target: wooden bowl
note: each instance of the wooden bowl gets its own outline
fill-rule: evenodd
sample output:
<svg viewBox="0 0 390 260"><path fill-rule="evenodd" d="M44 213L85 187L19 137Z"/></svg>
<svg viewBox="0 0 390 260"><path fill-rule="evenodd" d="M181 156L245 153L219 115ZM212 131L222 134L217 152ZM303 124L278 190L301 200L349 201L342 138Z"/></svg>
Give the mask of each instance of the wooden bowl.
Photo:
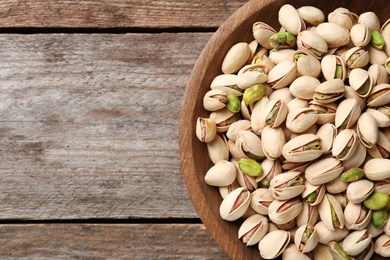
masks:
<svg viewBox="0 0 390 260"><path fill-rule="evenodd" d="M204 177L208 169L213 165L208 156L206 145L198 140L195 133L196 121L198 117L208 117L209 113L203 107L203 96L209 89L210 84L214 77L222 73L220 68L224 57L231 46L238 42L244 41L249 42L253 40L252 31L252 24L258 21L266 22L277 29L281 27L278 21L278 9L287 2L297 8L307 5L317 6L327 15L338 7L344 7L357 14L369 11L376 12L382 23L390 17L390 3L386 0L369 1L365 0L346 0L324 1L301 0L291 1L263 0L251 0L239 9L221 25L205 47L194 67L187 85L182 107L180 120L179 139L181 164L187 188L195 208L206 228L215 240L232 259L261 259L257 246L246 247L238 238L239 221L229 222L221 219L219 212L219 207L222 200L218 188L207 185L204 181Z"/></svg>

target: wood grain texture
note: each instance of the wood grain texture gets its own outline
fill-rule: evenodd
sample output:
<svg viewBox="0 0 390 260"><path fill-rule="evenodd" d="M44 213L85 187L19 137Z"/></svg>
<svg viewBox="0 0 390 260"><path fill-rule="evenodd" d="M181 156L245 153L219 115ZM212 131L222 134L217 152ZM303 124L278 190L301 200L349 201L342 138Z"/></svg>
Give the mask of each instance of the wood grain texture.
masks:
<svg viewBox="0 0 390 260"><path fill-rule="evenodd" d="M245 0L232 1L224 0L213 0L209 1L205 0L197 0L189 2L184 0L152 1L141 1L133 0L129 1L115 0L106 1L92 0L87 1L83 0L70 1L62 0L36 0L32 1L26 0L5 0L0 2L0 28L7 28L30 27L38 28L145 28L217 28L235 11L247 1Z"/></svg>
<svg viewBox="0 0 390 260"><path fill-rule="evenodd" d="M185 33L181 34L125 34L114 35L98 34L0 35L1 53L0 80L0 166L0 185L1 219L69 219L92 218L192 218L197 217L184 184L179 160L178 143L178 127L182 98L189 75L199 54L211 35L206 33Z"/></svg>
<svg viewBox="0 0 390 260"><path fill-rule="evenodd" d="M157 259L228 259L227 255L217 246L202 224L151 224L145 225L135 224L24 224L18 225L0 225L0 259L130 259L134 260Z"/></svg>

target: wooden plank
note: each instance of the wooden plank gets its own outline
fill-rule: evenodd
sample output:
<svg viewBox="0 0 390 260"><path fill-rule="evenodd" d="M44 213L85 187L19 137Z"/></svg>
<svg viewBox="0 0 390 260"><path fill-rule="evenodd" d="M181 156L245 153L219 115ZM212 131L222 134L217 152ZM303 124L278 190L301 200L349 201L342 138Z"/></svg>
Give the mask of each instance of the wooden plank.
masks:
<svg viewBox="0 0 390 260"><path fill-rule="evenodd" d="M188 195L181 172L178 147L178 125L182 98L189 75L196 60L211 34L207 33L184 33L180 34L47 34L25 35L0 35L1 53L0 80L0 166L0 200L1 204L0 219L69 219L92 218L193 218L197 216Z"/></svg>
<svg viewBox="0 0 390 260"><path fill-rule="evenodd" d="M132 0L128 1L116 0L107 1L91 0L79 0L75 1L55 0L36 0L32 1L26 0L4 0L0 2L0 27L5 28L25 27L34 28L144 28L215 28L220 26L229 16L246 2L246 0L229 1L207 0L197 0L189 2L184 0L152 1L146 1Z"/></svg>
<svg viewBox="0 0 390 260"><path fill-rule="evenodd" d="M0 259L7 259L123 259L142 260L150 259L229 259L219 247L201 224L93 224L19 224L17 225L0 225Z"/></svg>

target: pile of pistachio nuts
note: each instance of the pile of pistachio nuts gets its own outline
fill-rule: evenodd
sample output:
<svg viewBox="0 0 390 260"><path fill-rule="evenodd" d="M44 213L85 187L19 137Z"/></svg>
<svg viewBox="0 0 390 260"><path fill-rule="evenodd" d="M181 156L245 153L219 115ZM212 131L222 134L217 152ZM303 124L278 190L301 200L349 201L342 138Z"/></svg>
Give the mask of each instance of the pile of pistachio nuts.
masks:
<svg viewBox="0 0 390 260"><path fill-rule="evenodd" d="M390 93L390 19L382 25L376 14L370 11L358 14L341 7L326 15L323 11L313 6L296 7L286 4L279 9L278 18L281 28L274 28L263 22L253 23L253 41L235 43L225 55L221 69L221 74L215 77L203 99L203 107L210 112L209 117L198 117L196 127L196 135L200 141L206 143L209 156L214 165L207 172L204 178L207 184L218 187L223 199L219 209L220 215L226 221L241 221L237 238L248 246L257 246L262 259L271 259L281 256L285 259L370 259L374 252L384 257L390 257Z"/></svg>

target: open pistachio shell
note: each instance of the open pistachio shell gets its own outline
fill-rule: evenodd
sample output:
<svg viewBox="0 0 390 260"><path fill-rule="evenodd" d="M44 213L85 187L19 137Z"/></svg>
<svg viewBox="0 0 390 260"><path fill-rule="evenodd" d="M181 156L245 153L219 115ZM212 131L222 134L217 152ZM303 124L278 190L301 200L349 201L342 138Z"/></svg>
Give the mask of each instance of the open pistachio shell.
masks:
<svg viewBox="0 0 390 260"><path fill-rule="evenodd" d="M321 83L322 84L318 85L313 96L313 100L317 101L321 103L329 103L334 102L344 96L345 89L343 81L340 79L332 79Z"/></svg>
<svg viewBox="0 0 390 260"><path fill-rule="evenodd" d="M383 234L377 238L374 244L375 252L376 253L381 256L384 257L390 257L390 236L386 234Z"/></svg>
<svg viewBox="0 0 390 260"><path fill-rule="evenodd" d="M292 95L293 95L298 98L306 100L311 100L314 94L314 92L318 85L322 84L321 83L317 78L310 76L303 76L296 78L291 84L289 88Z"/></svg>
<svg viewBox="0 0 390 260"><path fill-rule="evenodd" d="M258 214L254 214L245 220L241 225L238 232L238 239L242 239L246 246L250 246L255 244L259 242L266 234L268 230L268 220L267 218L263 216Z"/></svg>
<svg viewBox="0 0 390 260"><path fill-rule="evenodd" d="M371 107L376 107L386 105L389 103L390 103L390 84L380 84L373 87L371 92L367 99L367 105Z"/></svg>
<svg viewBox="0 0 390 260"><path fill-rule="evenodd" d="M373 86L373 79L370 73L366 70L359 68L354 68L356 69L352 69L349 75L349 81L350 85L354 91L356 91L359 96L364 97L362 98L367 97L370 93Z"/></svg>
<svg viewBox="0 0 390 260"><path fill-rule="evenodd" d="M210 119L214 121L216 125L218 133L219 132L226 132L232 123L239 120L240 119L240 115L238 113L234 113L229 110L226 107L219 110L211 112L210 115Z"/></svg>
<svg viewBox="0 0 390 260"><path fill-rule="evenodd" d="M290 233L284 230L274 230L265 235L260 241L258 245L258 248L260 252L261 257L265 259L273 259L277 257L282 254L285 249L288 245L290 241L291 237Z"/></svg>
<svg viewBox="0 0 390 260"><path fill-rule="evenodd" d="M349 31L343 27L334 23L325 22L320 24L316 27L315 32L319 35L326 41L329 48L338 47L346 45L350 40L350 38Z"/></svg>
<svg viewBox="0 0 390 260"><path fill-rule="evenodd" d="M242 92L244 91L237 86L238 76L235 74L222 74L217 76L216 76L211 83L210 86L211 89L219 89L224 91L227 95L232 94L236 95L237 96L242 96Z"/></svg>
<svg viewBox="0 0 390 260"><path fill-rule="evenodd" d="M390 126L390 106L384 105L386 106L382 106L369 108L365 111L368 113L373 117L374 117L378 125L378 127L386 127Z"/></svg>
<svg viewBox="0 0 390 260"><path fill-rule="evenodd" d="M316 224L318 220L319 214L318 206L317 205L313 206L311 205L306 201L302 201L302 210L297 217L297 227L308 224L314 225Z"/></svg>
<svg viewBox="0 0 390 260"><path fill-rule="evenodd" d="M270 127L272 126L266 126L263 130L261 134L262 142L262 146L264 155L269 159L274 160L281 156L283 147L284 146L286 142L285 135L281 127L275 128Z"/></svg>
<svg viewBox="0 0 390 260"><path fill-rule="evenodd" d="M328 182L334 179L340 175L344 169L344 168L340 161L335 158L331 157L327 157L329 158L324 158L314 162L310 165L307 168L305 172L305 177L308 182L313 185L320 185Z"/></svg>
<svg viewBox="0 0 390 260"><path fill-rule="evenodd" d="M269 43L269 39L275 32L276 34L276 30L269 25L265 23L261 22L257 22L253 24L252 29L253 35L255 40L263 47L267 49L272 49L271 45Z"/></svg>
<svg viewBox="0 0 390 260"><path fill-rule="evenodd" d="M385 67L379 64L372 64L368 69L368 71L372 77L373 79L373 86L389 82L389 79L388 74Z"/></svg>
<svg viewBox="0 0 390 260"><path fill-rule="evenodd" d="M390 195L390 180L383 180L385 181L375 182L374 187L374 192L378 192L383 193Z"/></svg>
<svg viewBox="0 0 390 260"><path fill-rule="evenodd" d="M344 226L344 216L342 208L340 203L333 195L329 194L325 194L324 198L323 199L319 205L319 214L321 219L327 228L333 231L337 229L342 229Z"/></svg>
<svg viewBox="0 0 390 260"><path fill-rule="evenodd" d="M325 18L323 11L316 7L312 6L303 6L297 9L298 12L301 16L304 21L308 24L314 26L316 26L321 23L324 22Z"/></svg>
<svg viewBox="0 0 390 260"><path fill-rule="evenodd" d="M366 158L366 147L362 144L359 141L355 152L352 157L344 161L342 161L342 165L343 164L345 169L356 168L360 167L364 162Z"/></svg>
<svg viewBox="0 0 390 260"><path fill-rule="evenodd" d="M215 138L217 131L217 129L215 121L209 118L204 118L200 117L197 119L196 128L196 134L199 140L206 143L211 142Z"/></svg>
<svg viewBox="0 0 390 260"><path fill-rule="evenodd" d="M370 11L362 13L361 13L358 18L358 23L363 23L369 27L370 31L379 31L380 29L380 22L378 17L374 12Z"/></svg>
<svg viewBox="0 0 390 260"><path fill-rule="evenodd" d="M316 134L320 139L321 146L324 151L324 154L330 153L332 150L333 143L335 138L337 134L337 131L334 125L330 123L327 123L318 128Z"/></svg>
<svg viewBox="0 0 390 260"><path fill-rule="evenodd" d="M226 136L227 136L229 140L236 141L236 138L240 130L251 130L251 123L249 120L243 119L241 120L239 120L231 124L227 132L226 131Z"/></svg>
<svg viewBox="0 0 390 260"><path fill-rule="evenodd" d="M311 134L303 134L299 136L292 139L285 144L283 148L282 153L285 159L291 162L306 162L311 161L321 156L324 152L321 148L318 136Z"/></svg>
<svg viewBox="0 0 390 260"><path fill-rule="evenodd" d="M309 101L309 108L311 108L315 110L318 116L318 118L316 122L316 124L321 125L327 124L329 123L333 125L334 125L336 112L337 108L337 104L335 102L329 103L324 104L314 100Z"/></svg>
<svg viewBox="0 0 390 260"><path fill-rule="evenodd" d="M203 106L206 110L211 111L215 111L221 109L225 107L227 102L227 96L228 96L225 91L218 89L213 89L215 90L211 90L206 93L203 99Z"/></svg>
<svg viewBox="0 0 390 260"><path fill-rule="evenodd" d="M310 205L314 206L319 204L323 198L325 194L326 189L325 185L312 185L311 183L307 182L305 182L305 188L303 192L302 193L302 198L307 201Z"/></svg>
<svg viewBox="0 0 390 260"><path fill-rule="evenodd" d="M328 193L336 195L346 191L347 187L348 187L348 183L342 181L341 179L341 175L326 183L326 190Z"/></svg>
<svg viewBox="0 0 390 260"><path fill-rule="evenodd" d="M227 186L231 184L232 184L235 179L237 174L237 170L234 164L231 162L223 160L224 161L220 161L208 170L205 176L205 182L210 185L215 186Z"/></svg>
<svg viewBox="0 0 390 260"><path fill-rule="evenodd" d="M238 169L237 171L237 180L240 185L240 186L245 188L249 191L252 192L258 188L258 184L256 181L256 177L248 176L248 175L243 173L242 171ZM238 166L236 167L238 168Z"/></svg>
<svg viewBox="0 0 390 260"><path fill-rule="evenodd" d="M263 65L259 64L252 64L244 66L240 69L237 75L238 76L237 83L238 87L242 89L246 89L254 85L255 85L267 82L268 77L266 73L266 69Z"/></svg>
<svg viewBox="0 0 390 260"><path fill-rule="evenodd" d="M369 62L369 54L367 50L363 47L353 47L347 51L344 56L344 60L346 67L351 69L356 68L362 68L366 66Z"/></svg>
<svg viewBox="0 0 390 260"><path fill-rule="evenodd" d="M268 102L266 109L265 108L264 118L266 125L268 125L272 127L277 127L281 125L283 123L287 116L288 110L287 105L283 100L277 99L273 99Z"/></svg>
<svg viewBox="0 0 390 260"><path fill-rule="evenodd" d="M295 233L294 240L294 242L299 251L303 253L307 253L311 251L317 246L318 242L318 233L311 224L307 224L299 227Z"/></svg>
<svg viewBox="0 0 390 260"><path fill-rule="evenodd" d="M338 56L329 54L329 55L324 56L324 57L321 61L321 70L325 79L328 80L338 78L344 81L346 78L347 72L344 60Z"/></svg>
<svg viewBox="0 0 390 260"><path fill-rule="evenodd" d="M301 50L296 50L293 54L293 61L297 64L297 68L298 76L309 76L317 78L321 73L321 64L317 57L314 56L313 53L305 49L299 49Z"/></svg>
<svg viewBox="0 0 390 260"><path fill-rule="evenodd" d="M268 215L271 221L275 223L276 224L284 224L292 220L296 217L298 216L302 209L302 202L300 202L299 198L296 197L288 200L275 200L269 205L268 210Z"/></svg>
<svg viewBox="0 0 390 260"><path fill-rule="evenodd" d="M282 173L282 169L281 164L279 160L273 160L266 158L266 159L262 161L261 165L263 169L263 175L256 178L256 181L261 183L259 184L263 186L264 186L268 188L269 186L269 184L273 177L281 173Z"/></svg>
<svg viewBox="0 0 390 260"><path fill-rule="evenodd" d="M329 242L334 241L338 242L345 238L349 233L349 232L345 227L340 229L341 228L338 228L334 230L329 229L324 223L323 221L319 221L314 227L317 231L319 242L319 243L327 245Z"/></svg>
<svg viewBox="0 0 390 260"><path fill-rule="evenodd" d="M374 183L366 179L362 179L355 182L350 183L347 189L346 194L348 198L348 200L354 203L360 203L362 202L370 196L370 194L374 192Z"/></svg>
<svg viewBox="0 0 390 260"><path fill-rule="evenodd" d="M350 129L344 129L339 132L334 141L332 151L332 155L337 159L343 161L348 160L355 152L357 148L358 143L358 139L357 135L354 130Z"/></svg>
<svg viewBox="0 0 390 260"><path fill-rule="evenodd" d="M356 256L359 254L369 246L371 242L372 235L368 234L367 230L363 229L363 230L354 231L350 233L347 237L344 238L342 245L343 248L346 253L351 256Z"/></svg>
<svg viewBox="0 0 390 260"><path fill-rule="evenodd" d="M252 130L255 134L260 135L262 131L266 125L266 123L264 119L266 111L266 108L269 102L269 98L265 96L260 100L255 103L253 107L252 113L250 117L251 126Z"/></svg>
<svg viewBox="0 0 390 260"><path fill-rule="evenodd" d="M249 59L251 55L251 51L248 43L244 42L239 42L232 46L227 53L222 63L222 67L221 68L223 73L228 74L235 73L239 71L239 69L243 67Z"/></svg>
<svg viewBox="0 0 390 260"><path fill-rule="evenodd" d="M298 34L297 39L297 45L299 50L306 50L313 54L317 59L322 59L324 56L328 51L328 45L326 41L318 34L314 31L310 31L306 30Z"/></svg>
<svg viewBox="0 0 390 260"><path fill-rule="evenodd" d="M335 118L335 125L339 132L345 129L350 129L357 121L361 113L361 106L360 108L358 101L355 99L350 98L342 100L337 108Z"/></svg>
<svg viewBox="0 0 390 260"><path fill-rule="evenodd" d="M354 24L350 30L350 34L351 40L354 45L355 46L359 47L363 47L369 44L371 39L371 32L366 24Z"/></svg>
<svg viewBox="0 0 390 260"><path fill-rule="evenodd" d="M218 163L220 161L229 159L229 150L226 138L224 135L217 134L214 139L210 142L207 143L207 148L209 156L211 160L214 164Z"/></svg>
<svg viewBox="0 0 390 260"><path fill-rule="evenodd" d="M386 137L384 133L380 131L378 131L378 139L375 145L374 145L369 149L367 151L370 156L374 158L380 158L389 159L390 155L390 140Z"/></svg>
<svg viewBox="0 0 390 260"><path fill-rule="evenodd" d="M377 142L378 138L378 126L377 122L374 117L370 114L365 112L366 113L362 113L357 122L357 134L362 144L369 148L373 147Z"/></svg>
<svg viewBox="0 0 390 260"><path fill-rule="evenodd" d="M340 8L336 8L333 12L329 13L328 18L329 22L337 24L343 27L348 30L350 30L355 23L357 22L358 18L358 16L354 13L348 10L347 8L339 7Z"/></svg>
<svg viewBox="0 0 390 260"><path fill-rule="evenodd" d="M268 213L268 208L272 201L275 200L272 195L271 191L267 188L259 188L252 192L251 195L251 202L250 204L252 209L256 211L258 213L262 215L267 215Z"/></svg>
<svg viewBox="0 0 390 260"><path fill-rule="evenodd" d="M316 110L315 110L311 108L300 108L302 109L297 109L292 111L287 115L286 122L286 127L290 130L295 133L301 133L307 130L318 121L318 115L316 114Z"/></svg>
<svg viewBox="0 0 390 260"><path fill-rule="evenodd" d="M366 208L362 203L358 203L348 202L344 210L345 226L346 226L348 230L361 230L366 228L369 224L371 220L372 211Z"/></svg>
<svg viewBox="0 0 390 260"><path fill-rule="evenodd" d="M219 209L221 218L228 221L232 221L236 220L245 214L250 204L250 193L246 188L242 187L240 187L228 194L222 202Z"/></svg>
<svg viewBox="0 0 390 260"><path fill-rule="evenodd" d="M286 172L282 174L277 175L271 180L269 189L270 189L274 198L278 200L287 200L295 197L301 194L305 189L304 180L300 172L296 172L290 171L291 172Z"/></svg>
<svg viewBox="0 0 390 260"><path fill-rule="evenodd" d="M390 160L381 158L375 158L368 160L364 165L363 169L365 172L366 178L373 181L380 181L385 180L390 178Z"/></svg>
<svg viewBox="0 0 390 260"><path fill-rule="evenodd" d="M278 20L281 25L286 31L291 33L294 35L298 35L298 33L304 30L306 30L306 26L303 20L297 10L293 6L289 4L285 4L279 9L278 16Z"/></svg>
<svg viewBox="0 0 390 260"><path fill-rule="evenodd" d="M288 85L296 78L297 74L296 63L290 60L286 60L281 62L278 64L269 72L268 77L267 83L271 85L273 89L279 89L284 87Z"/></svg>

